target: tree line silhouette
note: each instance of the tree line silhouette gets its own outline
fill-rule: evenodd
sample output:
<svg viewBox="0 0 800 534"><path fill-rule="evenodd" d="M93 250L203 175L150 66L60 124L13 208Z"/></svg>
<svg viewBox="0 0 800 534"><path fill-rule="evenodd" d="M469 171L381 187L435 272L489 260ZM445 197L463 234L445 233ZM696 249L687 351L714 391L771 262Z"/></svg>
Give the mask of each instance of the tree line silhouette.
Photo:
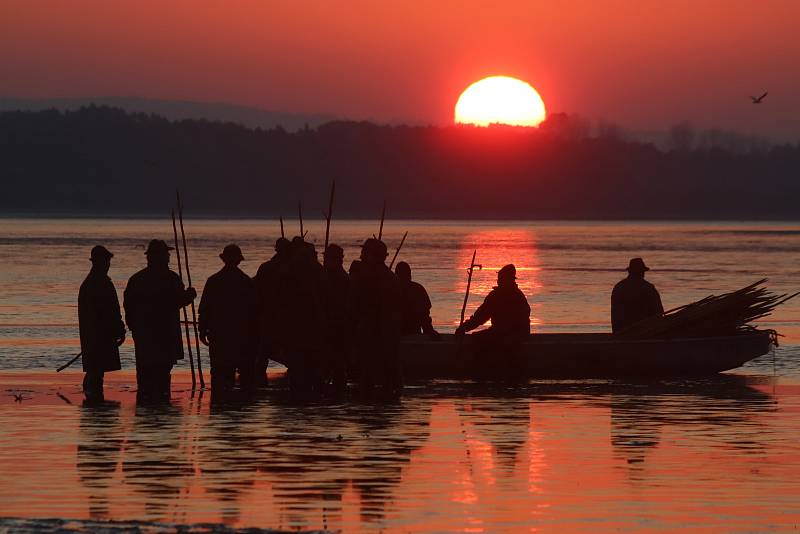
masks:
<svg viewBox="0 0 800 534"><path fill-rule="evenodd" d="M332 178L338 183L337 215L343 217L375 217L383 199L389 199L391 217L581 219L729 218L784 219L800 216L800 144L769 145L715 130L698 132L688 123L677 124L668 134L668 148L628 138L620 128L606 124L594 129L578 117L554 113L538 128L442 126L386 126L363 122L336 121L290 133L282 129L251 129L236 124L195 120L171 121L155 115L129 113L117 108L90 106L74 111L0 112L0 173L4 187L0 208L5 213L83 213L97 215L163 214L176 186L181 187L195 214L246 216L276 216L303 199L312 214L322 210Z"/></svg>

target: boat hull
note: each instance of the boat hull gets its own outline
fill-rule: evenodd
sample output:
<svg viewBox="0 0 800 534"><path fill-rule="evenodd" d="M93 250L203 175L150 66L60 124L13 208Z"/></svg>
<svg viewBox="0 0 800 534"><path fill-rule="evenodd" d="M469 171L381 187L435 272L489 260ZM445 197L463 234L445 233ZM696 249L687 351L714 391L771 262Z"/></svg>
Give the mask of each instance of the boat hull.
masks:
<svg viewBox="0 0 800 534"><path fill-rule="evenodd" d="M770 351L772 340L771 332L755 331L732 336L682 339L650 339L646 340L626 339L610 334L533 334L523 345L520 359L514 370L528 378L562 377L567 378L635 376L657 377L710 375L733 369ZM481 368L499 367L495 361L474 361L472 339L467 335L460 346L454 335L444 334L437 342L421 335L404 337L400 345L400 354L404 375L408 378L462 378L482 375ZM498 360L502 360L503 354L497 354Z"/></svg>

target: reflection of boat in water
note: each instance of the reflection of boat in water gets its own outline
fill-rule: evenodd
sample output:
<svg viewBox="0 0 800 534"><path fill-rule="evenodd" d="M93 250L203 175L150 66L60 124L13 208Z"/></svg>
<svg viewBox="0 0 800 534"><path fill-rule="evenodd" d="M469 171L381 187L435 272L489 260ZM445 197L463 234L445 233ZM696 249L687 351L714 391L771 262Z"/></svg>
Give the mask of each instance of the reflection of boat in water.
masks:
<svg viewBox="0 0 800 534"><path fill-rule="evenodd" d="M772 346L773 334L767 331L752 331L723 337L651 339L628 339L604 333L550 334L534 334L522 345L523 367L528 377L603 377L626 376L697 376L713 374L736 368L768 352ZM470 356L471 348L470 336L465 337L462 351L453 335L442 335L438 342L420 335L406 337L401 341L400 354L405 376L412 378L456 378L476 374L466 362L475 362ZM493 362L479 362L490 366Z"/></svg>

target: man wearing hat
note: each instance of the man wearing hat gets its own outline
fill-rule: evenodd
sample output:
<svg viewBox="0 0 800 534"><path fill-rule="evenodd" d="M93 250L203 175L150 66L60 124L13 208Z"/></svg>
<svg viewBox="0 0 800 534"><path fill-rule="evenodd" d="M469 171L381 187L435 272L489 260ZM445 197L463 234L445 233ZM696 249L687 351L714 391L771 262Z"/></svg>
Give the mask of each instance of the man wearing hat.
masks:
<svg viewBox="0 0 800 534"><path fill-rule="evenodd" d="M164 240L152 239L146 249L147 267L136 273L129 279L124 295L125 318L134 340L139 397L169 397L171 370L177 360L183 359L183 348L179 310L192 302L197 295L193 287L186 288L178 274L169 269L170 248Z"/></svg>
<svg viewBox="0 0 800 534"><path fill-rule="evenodd" d="M216 391L230 389L235 385L236 374L238 370L241 387L255 386L256 358L258 347L257 297L254 282L238 266L244 259L240 248L234 244L228 244L219 256L224 264L221 270L209 277L205 285L199 307L199 330L201 342L209 346L211 366L212 389Z"/></svg>
<svg viewBox="0 0 800 534"><path fill-rule="evenodd" d="M103 400L103 380L105 372L121 369L119 347L125 340L126 331L121 315L117 292L111 280L107 275L113 254L104 247L99 245L92 248L90 255L91 270L80 287L78 301L79 328L84 375L83 387L87 400Z"/></svg>
<svg viewBox="0 0 800 534"><path fill-rule="evenodd" d="M400 336L401 303L399 281L385 263L387 255L386 243L374 238L368 238L362 246L361 261L357 276L351 274L352 290L350 301L349 321L354 329L354 340L357 372L360 386L368 392L376 383L382 385L386 394L399 394L402 383L398 351Z"/></svg>
<svg viewBox="0 0 800 534"><path fill-rule="evenodd" d="M401 329L401 335L425 334L432 339L438 339L439 335L432 326L432 319L430 313L432 306L428 293L422 284L412 280L412 273L410 265L406 261L402 261L397 264L395 271L401 286L401 306L402 310Z"/></svg>
<svg viewBox="0 0 800 534"><path fill-rule="evenodd" d="M617 333L637 322L650 317L662 315L664 311L660 296L654 285L645 280L645 272L649 270L641 258L632 258L627 269L628 277L617 283L612 292L611 300L612 332Z"/></svg>

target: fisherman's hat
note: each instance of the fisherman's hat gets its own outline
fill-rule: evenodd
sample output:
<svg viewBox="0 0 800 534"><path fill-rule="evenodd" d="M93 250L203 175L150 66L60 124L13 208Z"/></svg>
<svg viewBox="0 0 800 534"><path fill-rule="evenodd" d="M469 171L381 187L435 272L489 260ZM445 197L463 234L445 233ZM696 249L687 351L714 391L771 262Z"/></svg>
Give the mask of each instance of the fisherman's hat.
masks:
<svg viewBox="0 0 800 534"><path fill-rule="evenodd" d="M91 249L90 256L91 261L98 261L107 260L113 257L113 255L108 249L101 245L96 245Z"/></svg>
<svg viewBox="0 0 800 534"><path fill-rule="evenodd" d="M642 258L638 257L636 258L632 258L629 262L629 266L625 269L629 272L643 272L651 270L645 264Z"/></svg>
<svg viewBox="0 0 800 534"><path fill-rule="evenodd" d="M244 261L244 257L239 246L235 244L230 244L225 246L222 252L219 256L223 261Z"/></svg>
<svg viewBox="0 0 800 534"><path fill-rule="evenodd" d="M498 271L498 278L505 278L516 279L516 267L512 264L507 264Z"/></svg>
<svg viewBox="0 0 800 534"><path fill-rule="evenodd" d="M342 247L336 244L330 244L327 248L323 253L324 257L340 258L344 258L344 251Z"/></svg>
<svg viewBox="0 0 800 534"><path fill-rule="evenodd" d="M164 240L156 239L152 239L149 243L147 248L144 254L146 255L164 253L168 252L170 250L174 250L174 247L168 246Z"/></svg>

